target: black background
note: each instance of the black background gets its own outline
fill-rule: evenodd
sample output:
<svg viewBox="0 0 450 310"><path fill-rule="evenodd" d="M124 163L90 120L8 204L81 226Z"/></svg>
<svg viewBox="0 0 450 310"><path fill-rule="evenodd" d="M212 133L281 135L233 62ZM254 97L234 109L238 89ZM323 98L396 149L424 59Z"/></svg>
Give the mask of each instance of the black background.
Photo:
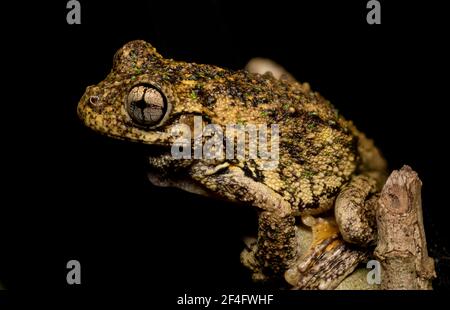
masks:
<svg viewBox="0 0 450 310"><path fill-rule="evenodd" d="M448 250L449 242L447 184L448 166L446 97L448 68L444 9L436 2L382 1L382 25L366 24L366 1L209 1L125 1L114 3L106 1L81 1L82 25L66 25L66 0L53 3L36 2L5 10L2 28L5 32L3 50L7 54L1 66L8 69L7 88L3 93L2 131L5 139L5 193L0 218L3 244L0 256L0 281L9 289L70 289L65 280L67 260L78 259L82 264L82 288L147 289L158 295L195 289L220 293L221 289L236 290L254 286L249 279L249 273L240 265L239 254L243 247L242 237L257 231L253 210L207 199L172 189L156 188L147 182L145 151L139 147L101 137L82 126L76 115L76 105L86 86L102 81L110 69L115 51L131 39L143 39L150 42L166 57L239 69L252 57L261 56L271 58L283 65L301 81L307 81L376 142L388 160L391 170L407 164L417 171L423 182L423 202L427 237L432 256L436 257L441 278L434 285L439 290L448 289Z"/></svg>

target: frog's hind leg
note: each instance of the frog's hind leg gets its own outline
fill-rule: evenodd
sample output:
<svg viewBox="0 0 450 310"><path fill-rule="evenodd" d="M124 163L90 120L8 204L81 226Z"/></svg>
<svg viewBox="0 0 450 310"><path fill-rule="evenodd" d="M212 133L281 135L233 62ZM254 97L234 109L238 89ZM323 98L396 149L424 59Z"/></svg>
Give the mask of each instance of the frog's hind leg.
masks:
<svg viewBox="0 0 450 310"><path fill-rule="evenodd" d="M373 140L369 139L362 133L357 130L355 126L351 125L350 129L354 135L358 138L358 142L357 146L360 157L360 163L357 169L356 174L346 186L341 191L337 197L335 203L335 215L337 223L344 240L347 242L363 246L371 245L375 242L377 237L376 220L375 216L377 201L381 190L387 178L387 163L376 146L374 145Z"/></svg>
<svg viewBox="0 0 450 310"><path fill-rule="evenodd" d="M292 80L296 79L283 67L279 64L269 59L257 57L250 60L245 67L246 70L253 73L263 74L267 72L271 72L276 79L284 78Z"/></svg>
<svg viewBox="0 0 450 310"><path fill-rule="evenodd" d="M289 81L298 85L303 91L307 92L312 91L308 82L302 83L295 79L295 77L279 64L269 59L257 57L250 60L245 67L246 70L253 73L264 74L270 71L274 77L278 79L285 80Z"/></svg>
<svg viewBox="0 0 450 310"><path fill-rule="evenodd" d="M288 270L285 277L287 281L299 289L329 289L337 287L340 282L357 267L359 263L368 258L369 252L368 245L372 245L376 240L376 220L375 215L378 193L385 181L387 175L386 162L373 142L351 124L351 130L358 139L358 152L360 156L360 163L357 170L357 174L341 191L335 200L335 219L315 219L311 217L304 218L305 224L312 227L313 241L306 255L302 257L295 267Z"/></svg>
<svg viewBox="0 0 450 310"><path fill-rule="evenodd" d="M378 192L377 181L369 176L363 175L358 175L353 177L349 184L342 190L336 199L335 206L335 217L343 238L347 242L362 246L372 245L376 240L377 236L376 221L376 206L379 196Z"/></svg>
<svg viewBox="0 0 450 310"><path fill-rule="evenodd" d="M333 218L314 218L311 216L302 217L304 224L311 227L312 231L312 241L306 253L302 255L297 263L285 273L285 279L289 283L296 289L334 289L355 269L360 262L367 258L367 251L356 249L343 242L336 223Z"/></svg>
<svg viewBox="0 0 450 310"><path fill-rule="evenodd" d="M229 201L242 202L257 207L259 211L259 224L257 240L254 244L248 244L249 248L242 253L241 257L242 263L253 271L253 280L274 280L278 282L283 281L283 275L285 270L290 267L297 257L298 243L297 245L295 218L290 205L281 196L265 185L256 181L245 175L244 171L238 167L231 165L220 170L214 169L202 162L192 167L191 176L210 191L219 197ZM209 174L208 171L215 171Z"/></svg>

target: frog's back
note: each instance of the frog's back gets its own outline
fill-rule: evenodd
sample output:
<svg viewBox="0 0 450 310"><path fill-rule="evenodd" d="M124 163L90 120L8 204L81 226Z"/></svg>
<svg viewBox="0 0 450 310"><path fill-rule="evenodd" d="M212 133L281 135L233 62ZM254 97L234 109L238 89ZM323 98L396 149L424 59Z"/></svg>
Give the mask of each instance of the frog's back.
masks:
<svg viewBox="0 0 450 310"><path fill-rule="evenodd" d="M342 186L347 183L355 171L358 164L357 139L353 132L354 127L350 122L345 120L331 104L317 93L310 90L308 86L291 80L276 79L269 74L263 75L249 73L245 71L239 71L225 76L227 83L222 96L227 97L223 102L223 106L216 102L215 109L218 115L223 115L219 122L237 120L246 123L253 123L278 124L280 128L279 166L273 170L262 170L258 176L259 180L278 192L294 206L298 206L302 210L318 211L331 203L334 197Z"/></svg>

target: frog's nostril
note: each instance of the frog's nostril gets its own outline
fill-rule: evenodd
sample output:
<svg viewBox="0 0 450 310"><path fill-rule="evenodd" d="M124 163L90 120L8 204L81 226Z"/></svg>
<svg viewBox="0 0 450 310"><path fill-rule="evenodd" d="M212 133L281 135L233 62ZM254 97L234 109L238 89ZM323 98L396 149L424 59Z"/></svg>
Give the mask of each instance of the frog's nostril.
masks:
<svg viewBox="0 0 450 310"><path fill-rule="evenodd" d="M97 107L102 105L102 101L101 103L99 96L90 96L89 98L89 102L92 106Z"/></svg>

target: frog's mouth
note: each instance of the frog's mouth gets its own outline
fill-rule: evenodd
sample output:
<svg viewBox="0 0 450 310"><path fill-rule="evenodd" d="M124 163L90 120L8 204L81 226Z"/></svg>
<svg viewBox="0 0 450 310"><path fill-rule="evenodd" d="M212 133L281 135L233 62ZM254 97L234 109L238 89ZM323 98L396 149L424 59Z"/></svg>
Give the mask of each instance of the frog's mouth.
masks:
<svg viewBox="0 0 450 310"><path fill-rule="evenodd" d="M144 143L135 139L113 133L96 128L92 125L84 121L85 126L81 125L85 134L89 136L88 140L94 141L93 143L99 147L111 150L115 153L123 154L125 155L124 160L139 160L151 158L157 158L165 154L171 154L171 147L163 141L159 143Z"/></svg>
<svg viewBox="0 0 450 310"><path fill-rule="evenodd" d="M147 131L133 126L128 123L122 122L114 118L110 118L98 113L91 108L79 105L78 112L79 117L87 127L101 134L112 138L145 144L162 146L169 145L172 139L171 135L165 132L153 130L151 131Z"/></svg>

